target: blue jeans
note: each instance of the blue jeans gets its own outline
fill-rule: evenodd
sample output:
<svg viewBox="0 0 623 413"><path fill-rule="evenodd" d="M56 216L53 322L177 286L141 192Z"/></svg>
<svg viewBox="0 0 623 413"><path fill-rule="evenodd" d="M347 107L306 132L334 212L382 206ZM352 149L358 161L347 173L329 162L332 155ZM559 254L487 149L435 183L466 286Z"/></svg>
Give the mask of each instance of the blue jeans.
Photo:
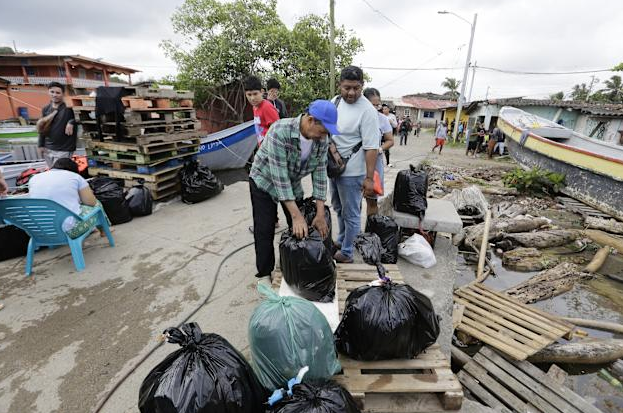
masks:
<svg viewBox="0 0 623 413"><path fill-rule="evenodd" d="M363 181L365 176L342 176L330 179L331 195L331 204L338 216L339 232L337 242L342 245L341 250L342 254L349 258L353 258L354 246L354 241L356 237L360 232L361 222L361 202L363 197L362 190Z"/></svg>

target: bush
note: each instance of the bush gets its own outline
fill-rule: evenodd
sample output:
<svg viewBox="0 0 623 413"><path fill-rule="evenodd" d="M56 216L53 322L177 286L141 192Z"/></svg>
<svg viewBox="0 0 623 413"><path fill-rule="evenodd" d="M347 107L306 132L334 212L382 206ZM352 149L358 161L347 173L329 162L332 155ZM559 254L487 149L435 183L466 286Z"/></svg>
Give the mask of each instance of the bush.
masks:
<svg viewBox="0 0 623 413"><path fill-rule="evenodd" d="M525 170L521 168L517 168L504 174L502 178L505 185L509 187L513 187L522 192L527 193L552 195L558 193L563 186L564 188L565 175L545 170L536 167L530 170Z"/></svg>

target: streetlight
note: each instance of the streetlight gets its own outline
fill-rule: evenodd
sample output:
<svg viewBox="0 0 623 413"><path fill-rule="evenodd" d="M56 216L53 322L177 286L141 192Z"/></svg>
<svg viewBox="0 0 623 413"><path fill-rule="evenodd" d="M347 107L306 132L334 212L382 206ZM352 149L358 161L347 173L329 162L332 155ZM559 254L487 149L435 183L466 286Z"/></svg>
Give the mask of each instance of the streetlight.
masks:
<svg viewBox="0 0 623 413"><path fill-rule="evenodd" d="M439 14L450 14L462 20L471 26L471 35L468 50L464 71L463 75L463 79L461 83L461 90L457 106L457 111L455 120L455 124L453 132L453 139L456 143L458 132L458 125L459 125L462 107L465 94L465 85L467 80L468 72L470 64L472 48L474 38L475 30L477 19L477 14L478 13L474 14L473 23L470 23L469 21L453 12L443 10L445 11L438 11Z"/></svg>

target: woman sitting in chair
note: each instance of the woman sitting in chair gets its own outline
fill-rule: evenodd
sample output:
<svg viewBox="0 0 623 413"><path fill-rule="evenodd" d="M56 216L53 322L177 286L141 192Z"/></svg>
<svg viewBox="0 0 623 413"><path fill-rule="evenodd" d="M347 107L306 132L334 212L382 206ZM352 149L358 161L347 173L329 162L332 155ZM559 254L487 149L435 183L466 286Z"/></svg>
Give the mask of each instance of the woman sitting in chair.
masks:
<svg viewBox="0 0 623 413"><path fill-rule="evenodd" d="M63 206L79 216L83 217L92 212L97 205L103 210L101 205L94 195L87 181L78 174L78 165L72 160L68 158L61 158L56 161L50 170L33 176L29 182L29 194L31 198L49 199ZM74 239L86 233L97 221L97 217L95 216L86 221L78 222L72 217L66 218L62 226L63 230L70 238ZM102 228L98 227L101 237L105 236Z"/></svg>

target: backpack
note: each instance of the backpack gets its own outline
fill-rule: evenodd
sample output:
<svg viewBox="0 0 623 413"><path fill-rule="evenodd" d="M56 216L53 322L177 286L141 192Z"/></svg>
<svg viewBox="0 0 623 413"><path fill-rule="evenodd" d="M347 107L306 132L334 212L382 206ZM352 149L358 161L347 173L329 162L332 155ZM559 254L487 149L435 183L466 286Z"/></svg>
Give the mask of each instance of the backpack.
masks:
<svg viewBox="0 0 623 413"><path fill-rule="evenodd" d="M329 135L327 171L328 178L336 178L343 174L346 168L347 163L350 158L362 147L362 142L358 143L353 149L349 157L342 157L337 148L335 144ZM342 98L339 95L334 103L337 109Z"/></svg>

